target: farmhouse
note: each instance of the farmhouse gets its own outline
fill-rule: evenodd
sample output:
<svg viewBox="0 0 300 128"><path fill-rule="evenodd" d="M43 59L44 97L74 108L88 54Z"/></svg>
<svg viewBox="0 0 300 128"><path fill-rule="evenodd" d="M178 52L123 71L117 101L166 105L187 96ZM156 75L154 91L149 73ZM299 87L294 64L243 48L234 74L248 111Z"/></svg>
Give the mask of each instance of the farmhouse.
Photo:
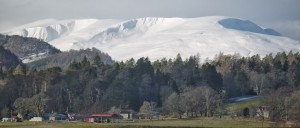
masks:
<svg viewBox="0 0 300 128"><path fill-rule="evenodd" d="M137 113L138 112L133 111L135 110L128 109L130 110L122 110L120 114L120 117L121 115L123 119L126 120L130 120L134 119Z"/></svg>
<svg viewBox="0 0 300 128"><path fill-rule="evenodd" d="M30 121L34 121L38 122L43 121L43 118L41 117L34 117L29 120Z"/></svg>
<svg viewBox="0 0 300 128"><path fill-rule="evenodd" d="M116 114L92 114L91 116L86 118L86 122L94 122L105 123L114 122L118 122L120 120L120 116Z"/></svg>
<svg viewBox="0 0 300 128"><path fill-rule="evenodd" d="M43 119L46 120L54 121L57 120L66 120L67 118L68 117L64 114L52 113L46 113L43 115Z"/></svg>

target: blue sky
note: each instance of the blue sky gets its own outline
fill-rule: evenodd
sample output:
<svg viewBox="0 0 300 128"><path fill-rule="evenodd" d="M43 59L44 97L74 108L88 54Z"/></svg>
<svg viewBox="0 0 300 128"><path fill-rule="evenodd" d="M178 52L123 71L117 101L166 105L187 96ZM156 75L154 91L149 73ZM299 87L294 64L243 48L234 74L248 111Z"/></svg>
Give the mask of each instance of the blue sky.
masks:
<svg viewBox="0 0 300 128"><path fill-rule="evenodd" d="M264 27L272 28L289 37L300 40L300 0L0 0L0 31L8 30L16 26L42 19L47 19L51 18L56 19L79 19L83 18L112 19L128 19L146 17L186 17L219 16L225 16L241 18L250 20Z"/></svg>

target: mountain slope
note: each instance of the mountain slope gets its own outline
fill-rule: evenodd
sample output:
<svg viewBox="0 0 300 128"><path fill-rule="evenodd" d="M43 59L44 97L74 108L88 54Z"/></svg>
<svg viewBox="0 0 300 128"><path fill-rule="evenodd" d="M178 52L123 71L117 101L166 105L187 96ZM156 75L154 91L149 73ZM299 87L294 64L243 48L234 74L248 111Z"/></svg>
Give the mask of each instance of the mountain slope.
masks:
<svg viewBox="0 0 300 128"><path fill-rule="evenodd" d="M164 57L169 58L174 58L179 52L184 59L192 55L200 54L202 58L212 58L217 54L221 52L228 54L240 53L243 56L247 56L257 54L265 55L266 54L292 50L295 51L300 51L300 42L289 38L281 36L281 34L271 29L266 29L259 26L250 21L234 18L218 16L210 16L212 17L188 18L144 18L125 21L119 23L115 20L75 20L70 22L80 22L80 27L72 27L72 25L62 25L67 21L60 21L41 23L43 25L32 24L14 31L9 32L6 34L18 34L24 36L31 36L49 41L49 43L61 50L80 49L95 47L111 55L114 60L124 60L132 58L148 57L153 61ZM61 25L66 27L59 27ZM19 32L24 31L23 34ZM86 22L85 24L81 22Z"/></svg>
<svg viewBox="0 0 300 128"><path fill-rule="evenodd" d="M5 33L11 35L18 35L26 37L33 37L38 39L42 39L47 42L64 51L70 50L69 46L71 46L75 43L83 41L90 38L94 35L102 31L109 26L115 24L119 22L118 20L108 20L110 19L104 20L89 19L73 20L65 20L59 21L51 19L47 19L49 20L44 20L38 21L18 27L14 29L10 32Z"/></svg>
<svg viewBox="0 0 300 128"><path fill-rule="evenodd" d="M33 67L39 69L44 69L54 67L60 67L63 69L67 69L70 64L73 60L79 61L80 62L86 56L89 62L93 63L94 56L98 55L102 59L100 60L106 64L111 64L114 62L109 55L98 50L99 49L91 48L93 49L77 50L71 50L67 52L63 52L53 55L49 57L38 60L27 64L29 67Z"/></svg>
<svg viewBox="0 0 300 128"><path fill-rule="evenodd" d="M33 38L24 37L13 35L15 36L11 36L1 35L0 33L0 46L2 46L6 49L10 50L12 52L20 58L23 62L24 63L26 63L46 57L60 52L60 51L47 43L41 40Z"/></svg>

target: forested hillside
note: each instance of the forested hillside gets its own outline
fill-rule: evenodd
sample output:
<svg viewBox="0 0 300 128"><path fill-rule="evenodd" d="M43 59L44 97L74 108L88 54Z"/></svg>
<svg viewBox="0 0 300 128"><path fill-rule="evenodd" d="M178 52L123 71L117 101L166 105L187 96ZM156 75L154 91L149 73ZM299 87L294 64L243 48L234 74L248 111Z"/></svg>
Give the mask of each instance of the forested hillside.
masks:
<svg viewBox="0 0 300 128"><path fill-rule="evenodd" d="M99 50L95 48L90 49L72 50L64 52L63 52L50 56L46 58L41 59L27 64L29 67L37 69L45 69L53 67L60 67L64 70L67 69L71 62L75 60L76 62L76 60L81 61L85 56L87 59L87 60L92 62L95 55L99 55L99 56L104 63L107 64L111 65L114 61L112 59L108 54L104 53Z"/></svg>
<svg viewBox="0 0 300 128"><path fill-rule="evenodd" d="M1 70L6 70L12 67L16 67L17 65L22 63L20 59L8 50L4 49L1 45L0 48L0 67L3 67L1 68L0 69Z"/></svg>
<svg viewBox="0 0 300 128"><path fill-rule="evenodd" d="M37 60L60 52L59 50L45 42L39 39L27 37L24 37L15 35L11 36L5 35L0 34L0 46L3 46L4 48L9 50L17 56L25 63Z"/></svg>
<svg viewBox="0 0 300 128"><path fill-rule="evenodd" d="M294 112L289 114L289 118L297 117L295 113L300 106L299 101L300 69L300 57L299 53L279 53L273 56L271 54L262 58L258 55L247 57L241 57L238 55L226 55L220 54L216 56L214 60L200 63L198 56L193 56L184 61L179 54L175 59L163 59L152 63L146 58L141 58L137 60L130 59L124 62L117 62L111 65L103 63L102 58L95 54L91 62L85 57L81 60L74 61L68 66L68 70L64 71L59 67L54 67L38 71L33 69L23 68L22 73L10 75L8 71L3 71L4 77L8 83L1 87L0 93L2 116L8 115L7 110L12 110L16 113L23 113L34 112L40 115L45 112L66 112L66 111L86 114L97 113L104 113L116 108L121 109L131 109L142 112L146 105L162 113L168 115L174 115L180 117L184 113L194 113L204 116L210 116L224 113L224 105L230 97L250 95L260 95L267 99L264 103L272 107L272 119L280 119L285 117L286 112ZM275 96L279 100L274 100L268 99ZM278 109L280 105L284 106ZM286 105L290 107L283 107Z"/></svg>

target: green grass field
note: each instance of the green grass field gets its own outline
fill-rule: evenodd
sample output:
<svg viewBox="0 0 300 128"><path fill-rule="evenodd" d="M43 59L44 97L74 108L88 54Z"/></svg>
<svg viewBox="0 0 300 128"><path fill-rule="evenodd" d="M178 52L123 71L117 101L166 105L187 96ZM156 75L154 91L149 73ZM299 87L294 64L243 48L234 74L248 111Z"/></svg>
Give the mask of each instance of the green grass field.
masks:
<svg viewBox="0 0 300 128"><path fill-rule="evenodd" d="M99 128L152 128L160 127L158 128L171 127L239 127L243 128L248 127L262 127L262 122L253 120L239 119L231 120L233 119L205 118L207 119L183 120L176 120L154 121L133 122L127 123L97 123L75 122L32 122L24 121L26 122L4 123L0 123L0 127L19 128ZM267 127L278 126L280 125L276 124L269 122L264 122L263 127ZM283 127L287 127L287 125L281 125Z"/></svg>
<svg viewBox="0 0 300 128"><path fill-rule="evenodd" d="M243 110L244 108L253 106L257 107L261 105L261 100L260 98L256 98L245 102L241 102L228 104L226 106L226 110L229 112L235 112L239 110Z"/></svg>

